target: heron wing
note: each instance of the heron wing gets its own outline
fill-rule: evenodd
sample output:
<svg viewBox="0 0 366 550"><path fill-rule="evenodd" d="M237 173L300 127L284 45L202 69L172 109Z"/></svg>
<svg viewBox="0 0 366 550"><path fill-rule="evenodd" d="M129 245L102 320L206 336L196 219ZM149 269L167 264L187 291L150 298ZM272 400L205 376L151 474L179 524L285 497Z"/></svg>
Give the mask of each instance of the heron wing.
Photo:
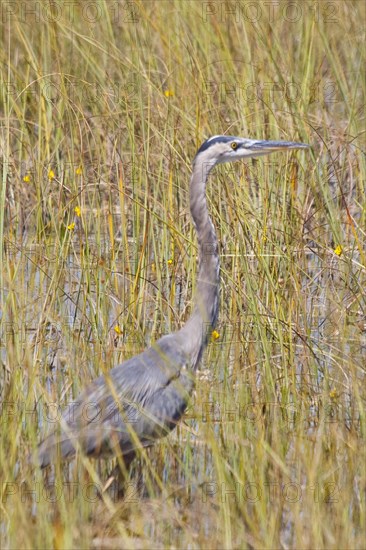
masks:
<svg viewBox="0 0 366 550"><path fill-rule="evenodd" d="M40 445L38 453L41 466L47 466L53 459L56 452L64 458L71 457L75 454L75 450L79 447L88 455L104 455L113 454L118 447L124 456L132 456L139 445L148 446L159 437L166 435L175 425L185 410L193 384L193 379L186 369L187 357L173 334L164 337L147 350L115 367L106 374L99 377L89 384L80 396L64 410L59 431L51 434Z"/></svg>

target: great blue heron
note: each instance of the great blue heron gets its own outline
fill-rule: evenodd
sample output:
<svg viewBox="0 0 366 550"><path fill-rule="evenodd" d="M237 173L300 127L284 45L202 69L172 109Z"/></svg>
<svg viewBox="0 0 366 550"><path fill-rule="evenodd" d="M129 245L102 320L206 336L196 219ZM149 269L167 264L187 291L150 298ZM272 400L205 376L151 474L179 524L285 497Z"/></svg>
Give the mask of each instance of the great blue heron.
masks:
<svg viewBox="0 0 366 550"><path fill-rule="evenodd" d="M156 439L166 435L174 428L184 412L194 385L194 375L208 340L209 328L213 330L217 322L219 306L219 258L217 237L207 209L205 190L208 175L215 165L245 158L256 157L282 150L308 148L304 143L254 140L231 136L213 136L203 143L194 158L190 186L190 210L197 234L199 249L199 262L197 288L195 296L195 304L191 315L184 326L175 333L164 336L142 353L124 362L90 383L74 403L64 411L59 429L42 441L38 448L37 459L41 467L47 467L58 455L63 459L70 459L79 451L89 456L101 457L120 454L127 468L135 456L138 448L151 446Z"/></svg>

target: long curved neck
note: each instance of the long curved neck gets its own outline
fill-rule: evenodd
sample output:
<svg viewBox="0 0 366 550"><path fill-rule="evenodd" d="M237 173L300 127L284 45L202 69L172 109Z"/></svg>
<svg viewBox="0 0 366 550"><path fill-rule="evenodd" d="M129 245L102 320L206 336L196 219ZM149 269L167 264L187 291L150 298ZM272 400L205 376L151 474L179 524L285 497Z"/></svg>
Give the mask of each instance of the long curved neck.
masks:
<svg viewBox="0 0 366 550"><path fill-rule="evenodd" d="M191 315L184 327L179 331L185 339L185 347L190 357L191 367L196 368L217 321L219 308L219 261L218 244L215 230L208 212L206 198L206 186L207 178L212 166L205 165L197 159L194 163L190 185L190 209L197 235L199 250L199 260L198 277L193 310Z"/></svg>

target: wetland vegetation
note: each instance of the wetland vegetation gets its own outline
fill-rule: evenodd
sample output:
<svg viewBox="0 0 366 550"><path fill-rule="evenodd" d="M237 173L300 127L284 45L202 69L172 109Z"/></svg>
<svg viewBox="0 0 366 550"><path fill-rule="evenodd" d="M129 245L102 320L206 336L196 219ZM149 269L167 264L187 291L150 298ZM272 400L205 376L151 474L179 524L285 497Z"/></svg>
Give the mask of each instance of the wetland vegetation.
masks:
<svg viewBox="0 0 366 550"><path fill-rule="evenodd" d="M233 3L190 1L48 1L6 2L1 4L0 101L1 192L0 196L1 490L0 538L2 548L365 548L365 512L366 218L364 34L366 6L358 1ZM26 461L47 428L72 403L86 383L183 324L189 314L195 282L197 246L188 208L190 165L198 146L207 136L224 133L254 138L293 140L312 144L312 152L303 151L217 167L208 184L208 201L221 244L221 306L219 324L201 364L193 399L179 427L139 459L121 499L112 489L115 460L95 462L81 459L67 467L56 465L52 486Z"/></svg>

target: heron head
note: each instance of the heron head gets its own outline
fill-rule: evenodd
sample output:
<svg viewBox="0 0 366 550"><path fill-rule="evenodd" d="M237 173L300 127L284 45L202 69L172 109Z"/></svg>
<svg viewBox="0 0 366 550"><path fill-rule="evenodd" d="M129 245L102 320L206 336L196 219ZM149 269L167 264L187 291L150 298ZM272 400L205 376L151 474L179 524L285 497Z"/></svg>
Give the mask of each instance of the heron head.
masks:
<svg viewBox="0 0 366 550"><path fill-rule="evenodd" d="M203 143L197 152L195 160L199 158L202 162L206 162L212 167L218 164L248 158L253 158L283 150L309 148L307 144L295 142L255 140L233 136L213 136Z"/></svg>

